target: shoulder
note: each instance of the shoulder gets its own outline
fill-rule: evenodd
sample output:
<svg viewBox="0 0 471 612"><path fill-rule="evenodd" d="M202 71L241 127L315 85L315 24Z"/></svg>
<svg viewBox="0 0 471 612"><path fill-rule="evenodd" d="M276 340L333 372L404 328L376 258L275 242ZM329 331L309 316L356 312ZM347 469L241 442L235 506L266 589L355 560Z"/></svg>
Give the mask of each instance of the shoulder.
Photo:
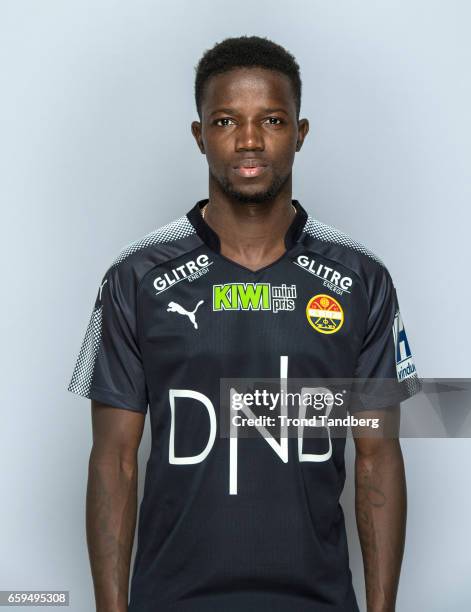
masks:
<svg viewBox="0 0 471 612"><path fill-rule="evenodd" d="M102 278L101 284L109 282L109 289L125 294L134 293L137 286L146 273L154 267L184 255L199 246L201 242L193 226L188 219L187 214L182 216L152 231L122 247L106 270Z"/></svg>
<svg viewBox="0 0 471 612"><path fill-rule="evenodd" d="M394 287L392 279L386 264L381 257L367 246L350 235L333 226L327 225L309 214L304 227L304 243L307 248L320 255L332 261L345 267L359 277L369 297L379 289L387 285Z"/></svg>
<svg viewBox="0 0 471 612"><path fill-rule="evenodd" d="M355 259L361 259L366 258L366 262L371 261L382 267L386 267L381 258L374 252L362 243L356 240L346 233L332 226L326 224L318 220L309 214L304 229L307 236L322 243L336 247L336 253L343 253L345 258Z"/></svg>
<svg viewBox="0 0 471 612"><path fill-rule="evenodd" d="M183 253L188 246L185 242L185 239L196 235L195 228L191 225L186 214L158 228L136 240L124 246L113 261L110 267L113 268L119 267L122 263L131 259L135 262L139 260L153 255L156 260L165 258L167 254L174 253L178 254L178 248L174 251L170 251L170 247L180 247ZM137 253L138 257L134 257Z"/></svg>

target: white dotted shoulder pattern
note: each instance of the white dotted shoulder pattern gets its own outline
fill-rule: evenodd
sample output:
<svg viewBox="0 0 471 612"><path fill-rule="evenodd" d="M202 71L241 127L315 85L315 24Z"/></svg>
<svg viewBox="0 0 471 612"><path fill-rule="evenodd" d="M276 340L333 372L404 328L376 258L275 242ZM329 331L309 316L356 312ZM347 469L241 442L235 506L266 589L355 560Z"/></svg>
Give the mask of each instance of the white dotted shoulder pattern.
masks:
<svg viewBox="0 0 471 612"><path fill-rule="evenodd" d="M149 246L160 243L166 243L181 239L195 233L195 230L189 221L186 215L183 216L165 225L124 247L110 267L116 266L133 254Z"/></svg>
<svg viewBox="0 0 471 612"><path fill-rule="evenodd" d="M321 241L342 245L361 253L367 256L384 267L386 266L380 258L366 247L346 234L333 227L319 221L309 215L303 230L309 235Z"/></svg>
<svg viewBox="0 0 471 612"><path fill-rule="evenodd" d="M69 386L68 390L87 397L90 391L95 364L102 337L102 305L93 309L85 335ZM124 247L109 268L115 267L136 252L154 244L171 242L188 236L196 232L189 221L186 214Z"/></svg>
<svg viewBox="0 0 471 612"><path fill-rule="evenodd" d="M102 305L93 309L81 348L77 359L72 377L68 387L68 391L87 397L91 387L94 367L101 340L102 328Z"/></svg>

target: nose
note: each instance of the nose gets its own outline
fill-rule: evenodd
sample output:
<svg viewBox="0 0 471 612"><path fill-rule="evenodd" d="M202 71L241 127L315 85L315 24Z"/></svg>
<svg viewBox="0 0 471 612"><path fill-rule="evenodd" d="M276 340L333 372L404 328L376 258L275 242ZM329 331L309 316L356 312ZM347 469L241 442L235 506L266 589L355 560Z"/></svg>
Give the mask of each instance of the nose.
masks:
<svg viewBox="0 0 471 612"><path fill-rule="evenodd" d="M247 121L240 125L237 131L236 144L235 142L236 151L241 151L245 150L250 151L257 150L261 151L264 150L264 144L263 135L260 128L252 121Z"/></svg>

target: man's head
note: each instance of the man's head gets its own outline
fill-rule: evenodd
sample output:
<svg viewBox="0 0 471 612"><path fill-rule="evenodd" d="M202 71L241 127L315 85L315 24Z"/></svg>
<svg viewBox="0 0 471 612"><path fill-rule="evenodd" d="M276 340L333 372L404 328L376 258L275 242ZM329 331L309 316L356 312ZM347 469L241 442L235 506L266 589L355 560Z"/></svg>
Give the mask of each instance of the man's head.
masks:
<svg viewBox="0 0 471 612"><path fill-rule="evenodd" d="M202 153L206 154L211 179L216 187L232 198L241 202L261 202L273 199L290 181L295 152L300 150L309 127L306 119L299 120L301 97L301 82L298 65L294 57L280 46L264 38L243 36L224 40L205 53L196 67L195 98L200 121L192 122L192 131Z"/></svg>

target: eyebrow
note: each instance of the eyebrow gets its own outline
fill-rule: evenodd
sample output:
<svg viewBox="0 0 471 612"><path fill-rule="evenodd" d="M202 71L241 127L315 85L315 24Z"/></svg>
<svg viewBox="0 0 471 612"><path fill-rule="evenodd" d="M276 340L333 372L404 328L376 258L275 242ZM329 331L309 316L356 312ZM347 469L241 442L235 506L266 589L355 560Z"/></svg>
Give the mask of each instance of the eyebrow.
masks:
<svg viewBox="0 0 471 612"><path fill-rule="evenodd" d="M237 110L230 108L218 108L210 113L210 117L211 116L215 114L223 112L229 114L237 114ZM281 112L287 115L288 115L288 113L285 109L281 108L265 108L260 110L261 113L268 113Z"/></svg>

